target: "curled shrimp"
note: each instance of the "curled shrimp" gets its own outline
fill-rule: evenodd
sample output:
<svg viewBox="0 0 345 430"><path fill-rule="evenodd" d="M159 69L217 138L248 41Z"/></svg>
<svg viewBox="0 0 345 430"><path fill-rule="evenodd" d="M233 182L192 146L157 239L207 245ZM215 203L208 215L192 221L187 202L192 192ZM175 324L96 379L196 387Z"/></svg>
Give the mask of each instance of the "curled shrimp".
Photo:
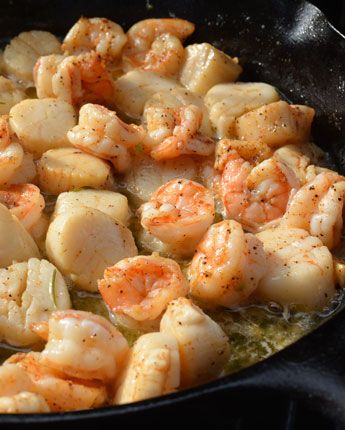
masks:
<svg viewBox="0 0 345 430"><path fill-rule="evenodd" d="M104 273L104 278L98 282L98 288L105 302L115 314L118 321L128 326L144 326L146 322L154 324L158 319L166 308L169 302L178 297L187 295L188 290L188 286L179 266L175 261L170 259L161 257L155 253L150 256L139 256L122 260L113 266L106 269Z"/></svg>
<svg viewBox="0 0 345 430"><path fill-rule="evenodd" d="M144 121L146 126L147 132L147 138L144 140L149 149L152 147L158 146L161 143L172 134L175 126L175 117L174 113L175 109L170 107L164 106L152 106L148 107L145 107L144 114Z"/></svg>
<svg viewBox="0 0 345 430"><path fill-rule="evenodd" d="M13 141L9 124L9 115L1 115L0 118L0 185L4 185L8 183L8 182L22 163L24 157L24 153L23 149L19 143Z"/></svg>
<svg viewBox="0 0 345 430"><path fill-rule="evenodd" d="M79 54L93 50L107 60L113 60L120 55L121 51L127 40L127 36L125 35L121 26L112 21L105 18L89 18L81 17L68 32L62 44L62 50L68 54Z"/></svg>
<svg viewBox="0 0 345 430"><path fill-rule="evenodd" d="M166 33L157 37L152 44L150 51L146 55L141 68L165 76L174 76L179 71L184 59L184 48L179 38L168 33Z"/></svg>
<svg viewBox="0 0 345 430"><path fill-rule="evenodd" d="M237 220L247 229L253 232L257 231L267 223L282 217L285 212L288 201L290 197L300 185L296 176L292 170L282 163L273 158L267 159L254 167L238 155L237 151L233 150L228 155L228 160L224 168L220 181L220 188L223 202L226 212L228 218Z"/></svg>
<svg viewBox="0 0 345 430"><path fill-rule="evenodd" d="M294 145L292 144L283 146L274 151L273 157L287 166L292 169L302 185L306 184L315 178L320 172L330 171L330 170L319 165L326 157L325 153L312 142L309 142L302 145Z"/></svg>
<svg viewBox="0 0 345 430"><path fill-rule="evenodd" d="M11 356L4 364L14 364L24 371L31 380L33 387L30 391L38 394L43 397L52 412L79 410L93 408L104 405L107 400L107 391L105 385L99 381L93 380L82 380L69 377L58 369L54 369L42 363L40 353L34 352L28 353L18 353ZM73 358L77 361L81 356L76 356Z"/></svg>
<svg viewBox="0 0 345 430"><path fill-rule="evenodd" d="M42 196L38 187L32 184L19 184L17 185L11 185L4 189L0 190L0 202L10 209L11 212L20 220L24 227L28 230L38 221L45 206L45 202L43 196Z"/></svg>
<svg viewBox="0 0 345 430"><path fill-rule="evenodd" d="M128 365L122 376L120 385L116 394L114 401L115 404L119 404L130 403L170 393L176 390L180 383L180 360L178 346L176 341L173 336L165 333L148 333L140 337L135 343L132 349Z"/></svg>
<svg viewBox="0 0 345 430"><path fill-rule="evenodd" d="M101 57L94 50L77 56L57 56L40 57L34 68L34 80L37 91L38 98L52 97L61 99L71 104L79 106L87 102L113 104L114 88L112 80Z"/></svg>
<svg viewBox="0 0 345 430"><path fill-rule="evenodd" d="M289 203L287 210L281 222L281 226L287 228L301 228L308 231L311 235L317 237L330 249L334 248L340 241L343 225L343 213L345 190L345 178L332 171L327 171L319 174L310 182L306 184L294 195Z"/></svg>
<svg viewBox="0 0 345 430"><path fill-rule="evenodd" d="M50 412L50 409L43 397L41 395L29 392L21 392L17 394L12 396L0 397L0 413L7 413L11 414L18 413L45 413Z"/></svg>
<svg viewBox="0 0 345 430"><path fill-rule="evenodd" d="M40 56L35 65L33 71L33 76L36 89L36 94L39 99L44 98L56 98L53 88L52 83L52 78L55 74L59 65L65 57L63 55L51 54L52 55Z"/></svg>
<svg viewBox="0 0 345 430"><path fill-rule="evenodd" d="M85 104L80 110L78 125L72 128L67 135L69 140L73 145L82 150L98 157L110 160L118 172L124 172L130 165L131 158L129 150L142 142L144 135L143 127L132 124L127 124L119 119L115 112L109 110L103 106L95 104Z"/></svg>
<svg viewBox="0 0 345 430"><path fill-rule="evenodd" d="M201 112L202 118L202 122L197 131L201 135L205 135L211 137L214 135L208 116L208 112L202 98L194 94L182 87L179 87L169 90L158 91L146 101L144 108L142 122L147 130L147 134L145 138L145 144L148 150L151 150L165 139L173 135L174 128L181 119L179 112L180 108L192 105L197 106ZM201 114L194 110L197 122Z"/></svg>
<svg viewBox="0 0 345 430"><path fill-rule="evenodd" d="M196 182L185 179L173 179L160 187L152 196L149 202L144 203L139 209L139 213L141 217L141 224L148 232L166 244L170 245L175 253L183 255L189 255L193 253L197 244L205 233L214 220L215 209L213 197L210 191L202 185Z"/></svg>
<svg viewBox="0 0 345 430"><path fill-rule="evenodd" d="M89 312L70 310L52 312L48 322L44 322L32 324L32 330L48 341L41 354L40 362L49 367L63 372L70 377L85 379L96 379L105 382L112 381L122 368L129 349L127 341L117 329L103 317Z"/></svg>
<svg viewBox="0 0 345 430"><path fill-rule="evenodd" d="M148 19L140 21L133 25L127 32L128 40L123 52L123 63L125 71L140 67L159 73L175 73L178 69L183 59L183 48L181 42L194 32L194 24L185 20L176 18L169 18L167 19Z"/></svg>
<svg viewBox="0 0 345 430"><path fill-rule="evenodd" d="M10 397L24 391L24 392L33 391L34 386L30 378L25 371L25 370L15 364L9 364L7 363L0 366L0 378L1 382L0 391L0 397Z"/></svg>
<svg viewBox="0 0 345 430"><path fill-rule="evenodd" d="M151 155L154 159L159 160L175 158L183 154L207 156L211 155L215 151L215 146L213 140L206 136L204 136L199 132L202 122L202 110L198 107L194 105L189 105L176 109L173 114L174 116L174 127L172 128L171 135L167 137L156 147L151 151ZM166 128L171 127L171 119L168 112Z"/></svg>
<svg viewBox="0 0 345 430"><path fill-rule="evenodd" d="M5 364L0 366L0 378L1 382L0 393L0 413L24 413L45 412L49 412L49 409L43 397L38 394L33 393L35 387L29 376L25 371L25 370L15 364Z"/></svg>
<svg viewBox="0 0 345 430"><path fill-rule="evenodd" d="M188 275L191 294L206 304L220 305L230 307L246 300L254 291L265 273L266 257L261 243L254 235L244 232L241 225L237 222L232 220L225 220L211 226L198 246L189 268Z"/></svg>

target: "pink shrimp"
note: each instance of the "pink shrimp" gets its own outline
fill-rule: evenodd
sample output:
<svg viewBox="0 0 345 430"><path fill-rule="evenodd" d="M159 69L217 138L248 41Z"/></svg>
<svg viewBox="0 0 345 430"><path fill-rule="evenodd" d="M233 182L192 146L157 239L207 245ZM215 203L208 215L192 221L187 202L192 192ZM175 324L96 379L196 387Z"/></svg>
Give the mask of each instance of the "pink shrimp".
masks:
<svg viewBox="0 0 345 430"><path fill-rule="evenodd" d="M12 213L18 218L27 230L28 230L38 221L45 206L45 202L43 196L42 196L38 187L32 184L20 184L18 185L11 185L4 189L0 190L0 202L9 208Z"/></svg>
<svg viewBox="0 0 345 430"><path fill-rule="evenodd" d="M202 122L202 112L200 108L195 105L189 105L176 109L173 113L175 121L175 125L171 131L171 135L167 137L151 151L151 155L154 159L159 160L174 158L184 154L207 156L211 155L215 149L215 145L212 139L203 135L199 132Z"/></svg>
<svg viewBox="0 0 345 430"><path fill-rule="evenodd" d="M213 222L215 210L213 197L210 191L200 184L191 180L183 179L173 179L159 188L152 196L149 202L145 203L140 207L139 212L141 216L141 225L151 234L156 237L164 243L172 246L175 253L182 255L189 255L193 253L197 244Z"/></svg>
<svg viewBox="0 0 345 430"><path fill-rule="evenodd" d="M122 260L113 266L106 269L104 273L104 278L98 282L98 288L104 300L119 319L122 324L129 325L138 324L157 320L166 308L170 301L188 293L188 284L182 273L178 264L173 260L161 257L155 253L150 256L139 256Z"/></svg>
<svg viewBox="0 0 345 430"><path fill-rule="evenodd" d="M128 41L123 53L123 66L126 71L139 67L158 73L165 75L171 75L176 73L182 63L184 51L181 41L182 41L194 32L194 24L186 20L175 18L169 18L165 19L147 19L139 22L132 26L127 33Z"/></svg>
<svg viewBox="0 0 345 430"><path fill-rule="evenodd" d="M283 164L272 158L267 159L254 167L239 156L237 152L234 150L228 154L228 160L223 170L220 182L220 187L223 203L225 207L227 217L238 221L248 230L254 232L259 230L267 223L283 216L290 196L300 185L298 180L292 170Z"/></svg>
<svg viewBox="0 0 345 430"><path fill-rule="evenodd" d="M34 68L34 80L39 98L51 97L61 99L75 105L79 106L87 102L112 105L114 93L114 85L102 59L94 50L77 56L70 56L66 57L54 55L40 57Z"/></svg>

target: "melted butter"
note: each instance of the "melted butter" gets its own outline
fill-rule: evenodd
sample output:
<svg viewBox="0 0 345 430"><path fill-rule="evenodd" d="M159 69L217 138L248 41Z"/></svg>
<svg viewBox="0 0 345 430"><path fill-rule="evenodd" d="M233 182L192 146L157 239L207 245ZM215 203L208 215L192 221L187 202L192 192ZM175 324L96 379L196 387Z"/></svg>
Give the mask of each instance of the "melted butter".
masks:
<svg viewBox="0 0 345 430"><path fill-rule="evenodd" d="M237 307L231 310L218 310L209 314L214 320L218 322L228 336L230 345L232 352L227 366L225 372L229 374L254 364L287 347L315 329L322 324L339 311L345 306L345 291L340 289L327 307L320 311L306 311L302 309L292 309L284 308L274 303L262 305L256 303L246 306Z"/></svg>

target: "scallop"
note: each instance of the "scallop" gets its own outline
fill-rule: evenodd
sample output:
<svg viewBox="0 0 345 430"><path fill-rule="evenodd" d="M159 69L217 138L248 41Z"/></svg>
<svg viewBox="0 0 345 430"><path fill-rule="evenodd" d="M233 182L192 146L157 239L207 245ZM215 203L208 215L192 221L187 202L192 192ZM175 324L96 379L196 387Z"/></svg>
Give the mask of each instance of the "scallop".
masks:
<svg viewBox="0 0 345 430"><path fill-rule="evenodd" d="M166 78L164 78L152 72L140 70L134 70L127 73L116 80L115 85L116 89L114 101L118 109L128 116L134 119L140 119L143 112L146 101L154 94L160 91L170 91L178 87L176 81Z"/></svg>
<svg viewBox="0 0 345 430"><path fill-rule="evenodd" d="M20 142L25 150L33 154L38 158L45 152L52 149L71 146L67 137L67 132L76 125L77 121L76 113L72 105L64 101L51 98L43 99L29 99L15 105L10 112L10 125L12 129L18 137Z"/></svg>
<svg viewBox="0 0 345 430"><path fill-rule="evenodd" d="M19 346L28 346L39 342L39 338L30 328L31 324L43 321L47 321L51 312L57 309L67 309L71 307L71 303L67 287L63 278L54 265L45 260L40 260L36 258L31 258L26 262L16 263L0 270L0 339L12 345Z"/></svg>
<svg viewBox="0 0 345 430"><path fill-rule="evenodd" d="M82 189L83 190L72 191L59 194L55 207L54 214L55 215L66 212L74 208L81 207L87 207L96 209L108 215L113 219L120 222L125 225L127 224L130 216L130 212L127 197L119 193L106 190Z"/></svg>
<svg viewBox="0 0 345 430"><path fill-rule="evenodd" d="M9 113L12 107L26 98L25 92L17 86L16 86L14 82L0 75L0 115L7 114Z"/></svg>
<svg viewBox="0 0 345 430"><path fill-rule="evenodd" d="M6 267L10 265L15 261L19 262L27 260L32 257L39 257L40 254L37 246L32 238L21 223L4 205L0 204L0 267Z"/></svg>
<svg viewBox="0 0 345 430"><path fill-rule="evenodd" d="M219 325L208 316L197 306L191 300L181 297L170 303L161 321L160 328L161 332L170 335L176 339L178 344L181 363L181 386L186 387L206 382L220 375L229 359L230 353L228 338Z"/></svg>
<svg viewBox="0 0 345 430"><path fill-rule="evenodd" d="M238 59L229 56L208 43L188 45L185 50L186 59L181 72L180 79L182 84L191 91L199 95L204 95L212 87L220 83L236 81L242 71L242 67L238 63Z"/></svg>
<svg viewBox="0 0 345 430"><path fill-rule="evenodd" d="M211 123L215 129L216 133L219 138L231 137L235 137L235 119L247 112L260 107L266 104L274 102L280 98L278 93L274 87L265 83L245 83L239 82L237 83L229 83L216 85L209 90L204 98L205 104L209 111L210 119Z"/></svg>
<svg viewBox="0 0 345 430"><path fill-rule="evenodd" d="M96 157L75 148L61 148L57 149L52 149L44 153L39 161L37 166L38 174L38 182L41 189L46 192L57 195L63 192L86 187L102 188L106 185L111 173L110 165Z"/></svg>
<svg viewBox="0 0 345 430"><path fill-rule="evenodd" d="M17 79L27 81L33 81L33 69L37 59L41 56L52 54L57 54L61 52L61 45L58 39L51 33L44 31L30 31L20 33L18 36L14 37L6 47L4 51L3 58L5 69L8 74L13 74Z"/></svg>
<svg viewBox="0 0 345 430"><path fill-rule="evenodd" d="M99 210L86 207L78 207L57 215L49 226L46 239L46 248L49 259L60 269L62 273L70 278L79 289L93 292L97 292L97 280L102 278L106 268L125 258L137 255L137 249L131 231L122 224Z"/></svg>

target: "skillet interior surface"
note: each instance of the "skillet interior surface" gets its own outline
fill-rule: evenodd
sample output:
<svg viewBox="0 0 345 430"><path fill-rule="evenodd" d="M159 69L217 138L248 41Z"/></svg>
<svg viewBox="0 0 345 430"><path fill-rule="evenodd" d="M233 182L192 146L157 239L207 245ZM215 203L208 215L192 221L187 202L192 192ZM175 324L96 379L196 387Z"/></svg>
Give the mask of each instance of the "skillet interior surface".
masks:
<svg viewBox="0 0 345 430"><path fill-rule="evenodd" d="M316 143L331 154L341 172L345 174L345 39L327 21L320 11L308 3L301 1L266 0L258 2L247 0L217 1L195 0L132 0L127 2L99 0L95 2L55 0L8 0L0 3L0 34L4 41L22 31L34 29L46 29L58 35L63 35L80 16L105 16L121 24L126 29L136 21L149 17L177 16L191 20L196 24L196 34L187 42L208 41L232 55L238 55L245 71L240 80L253 80L266 82L275 85L293 102L308 104L316 109L316 117L313 134ZM326 415L345 425L345 365L342 360L345 355L345 314L338 314L317 330L296 343L266 360L240 372L197 388L132 405L73 413L42 415L0 416L0 424L45 426L48 422L50 427L63 423L81 422L96 423L113 421L123 423L131 416L131 422L145 423L169 419L173 421L181 414L192 411L197 413L206 407L211 417L247 409L250 404L258 404L258 397L263 400L273 392L280 396L288 395L303 400Z"/></svg>

